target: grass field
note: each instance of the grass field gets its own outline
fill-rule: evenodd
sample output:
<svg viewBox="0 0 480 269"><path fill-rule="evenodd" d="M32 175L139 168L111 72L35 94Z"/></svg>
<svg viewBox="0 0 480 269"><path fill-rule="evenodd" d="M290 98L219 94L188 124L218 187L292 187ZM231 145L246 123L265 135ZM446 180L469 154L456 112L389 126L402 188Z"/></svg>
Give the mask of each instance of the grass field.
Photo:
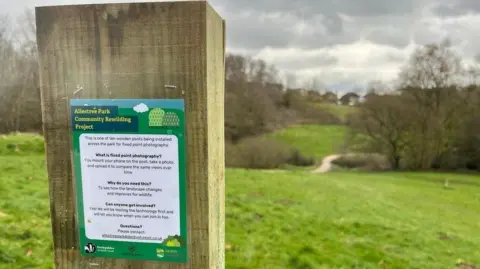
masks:
<svg viewBox="0 0 480 269"><path fill-rule="evenodd" d="M22 134L5 136L7 135L0 135L0 156L22 156L36 154L43 154L44 150L44 146L43 139L41 136L34 134L26 134Z"/></svg>
<svg viewBox="0 0 480 269"><path fill-rule="evenodd" d="M421 173L333 173L318 175L297 171L280 171L274 174L266 172L228 169L226 175L226 268L239 269L265 268L272 269L312 269L343 268L372 269L376 268L423 269L478 268L480 264L480 176ZM0 249L0 268L52 268L52 251L47 181L44 158L35 150L23 149L22 154L15 152L16 156L5 156L10 150L3 151L4 156L0 156ZM478 267L457 267L456 262L460 259ZM444 177L449 177L453 189L443 189ZM11 138L0 140L0 148L12 142Z"/></svg>
<svg viewBox="0 0 480 269"><path fill-rule="evenodd" d="M346 130L344 126L326 125L305 125L301 126L297 126L281 130L268 135L270 137L294 147L298 148L303 154L316 157L320 159L331 154L337 153L339 149L344 141L345 132Z"/></svg>

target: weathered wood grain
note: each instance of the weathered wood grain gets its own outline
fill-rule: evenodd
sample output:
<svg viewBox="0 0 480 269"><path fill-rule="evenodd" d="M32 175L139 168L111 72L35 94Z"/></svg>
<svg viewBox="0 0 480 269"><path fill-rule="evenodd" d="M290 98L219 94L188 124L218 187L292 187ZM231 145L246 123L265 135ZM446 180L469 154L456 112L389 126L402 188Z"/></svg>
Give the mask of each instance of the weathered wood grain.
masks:
<svg viewBox="0 0 480 269"><path fill-rule="evenodd" d="M103 268L108 269L193 269L224 268L224 189L224 58L225 44L224 23L218 14L205 2L171 2L36 7L38 49L40 56L42 108L46 146L52 225L55 255L55 269ZM183 264L91 258L80 257L77 232L74 177L71 156L72 146L69 116L69 100L73 98L184 98L186 111L188 235L189 263ZM164 85L176 85L175 89Z"/></svg>

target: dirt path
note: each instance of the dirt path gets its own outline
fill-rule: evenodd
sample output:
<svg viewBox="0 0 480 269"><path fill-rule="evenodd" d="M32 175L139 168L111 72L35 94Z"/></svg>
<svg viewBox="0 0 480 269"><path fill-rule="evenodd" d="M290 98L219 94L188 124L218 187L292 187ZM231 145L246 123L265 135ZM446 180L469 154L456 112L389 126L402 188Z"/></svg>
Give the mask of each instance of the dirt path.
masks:
<svg viewBox="0 0 480 269"><path fill-rule="evenodd" d="M314 173L325 173L331 170L332 166L332 162L337 159L341 157L343 155L337 154L333 154L335 155L330 155L324 158L323 158L321 166L320 166L311 172Z"/></svg>

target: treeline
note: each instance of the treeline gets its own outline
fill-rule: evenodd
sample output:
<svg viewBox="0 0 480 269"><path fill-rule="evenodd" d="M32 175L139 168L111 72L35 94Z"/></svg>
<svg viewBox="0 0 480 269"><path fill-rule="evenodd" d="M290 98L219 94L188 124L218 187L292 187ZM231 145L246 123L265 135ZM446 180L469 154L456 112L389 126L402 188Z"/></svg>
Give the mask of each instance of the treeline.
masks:
<svg viewBox="0 0 480 269"><path fill-rule="evenodd" d="M400 169L419 170L437 169L446 170L468 169L480 170L480 88L477 80L480 66L476 64L467 66L461 57L449 46L448 41L437 44L431 44L420 47L413 52L408 63L404 66L399 75L397 90L389 95L376 95L374 88L368 98L359 108L358 112L350 116L348 123L350 134L347 138L347 144L351 150L372 153L379 153L387 157L391 167L396 170Z"/></svg>
<svg viewBox="0 0 480 269"><path fill-rule="evenodd" d="M34 131L40 132L42 127L39 80L39 72L35 39L35 21L32 12L27 12L20 17L18 23L14 25L7 16L0 17L0 133L7 133L17 131L23 132Z"/></svg>
<svg viewBox="0 0 480 269"><path fill-rule="evenodd" d="M342 120L330 112L317 106L308 100L308 96L303 96L298 90L288 89L279 82L278 72L274 66L268 64L260 59L253 59L239 55L227 54L226 59L225 116L225 136L228 141L235 143L242 139L268 132L291 125L308 123L317 124L343 124Z"/></svg>
<svg viewBox="0 0 480 269"><path fill-rule="evenodd" d="M286 163L306 165L314 161L302 156L296 151L273 141L264 141L259 137L263 134L291 125L308 123L327 124L343 124L342 120L327 110L323 110L316 106L296 90L286 90L282 84L276 68L259 59L254 59L240 55L228 54L226 58L225 87L225 135L227 146L227 162L229 166L266 168L274 168ZM7 16L0 19L0 135L15 132L29 132L42 133L42 122L40 94L38 57L36 48L35 25L34 15L31 11L25 13L15 25ZM268 151L259 151L258 146L269 147ZM290 80L294 79L290 74Z"/></svg>
<svg viewBox="0 0 480 269"><path fill-rule="evenodd" d="M255 168L277 168L284 165L306 166L314 164L315 159L307 156L303 156L299 151L276 141L260 136L263 134L292 125L309 123L314 124L343 124L342 120L326 110L320 108L308 100L308 96L302 95L299 90L288 89L279 82L278 72L275 67L266 63L262 60L257 60L239 55L228 54L226 58L225 117L226 159L226 165L230 167Z"/></svg>
<svg viewBox="0 0 480 269"><path fill-rule="evenodd" d="M227 140L235 143L245 138L271 131L292 124L298 124L304 122L329 123L341 123L340 119L328 112L319 109L307 104L297 93L291 94L291 91L284 91L284 87L279 81L278 72L274 66L269 65L262 60L256 60L240 55L229 54L226 58L225 131L225 136ZM34 14L30 11L24 14L15 25L8 17L1 17L0 24L0 133L21 132L42 132L38 59L36 49L35 26Z"/></svg>

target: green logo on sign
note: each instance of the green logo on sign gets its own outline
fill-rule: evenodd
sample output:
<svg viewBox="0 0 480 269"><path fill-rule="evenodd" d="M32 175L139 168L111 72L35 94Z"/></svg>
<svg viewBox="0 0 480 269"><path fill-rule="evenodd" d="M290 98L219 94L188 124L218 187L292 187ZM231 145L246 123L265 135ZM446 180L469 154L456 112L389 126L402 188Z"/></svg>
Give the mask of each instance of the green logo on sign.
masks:
<svg viewBox="0 0 480 269"><path fill-rule="evenodd" d="M164 251L165 253L164 249L156 249L157 257L162 258L164 257Z"/></svg>
<svg viewBox="0 0 480 269"><path fill-rule="evenodd" d="M156 109L152 109L149 113L149 126L152 127L178 127L180 123L180 120L178 116L175 112L166 112L162 109L158 108L154 108Z"/></svg>

